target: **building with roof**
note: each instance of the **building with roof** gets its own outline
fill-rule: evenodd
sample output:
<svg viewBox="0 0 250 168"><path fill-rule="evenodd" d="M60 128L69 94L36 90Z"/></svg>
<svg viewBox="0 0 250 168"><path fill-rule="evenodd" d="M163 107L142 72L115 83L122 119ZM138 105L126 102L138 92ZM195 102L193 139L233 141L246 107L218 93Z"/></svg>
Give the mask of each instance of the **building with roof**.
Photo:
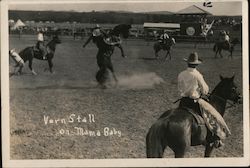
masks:
<svg viewBox="0 0 250 168"><path fill-rule="evenodd" d="M213 14L209 12L203 9L202 9L199 7L195 5L191 5L193 6L190 6L181 10L176 13L176 14L181 15L197 15L202 16L211 15Z"/></svg>

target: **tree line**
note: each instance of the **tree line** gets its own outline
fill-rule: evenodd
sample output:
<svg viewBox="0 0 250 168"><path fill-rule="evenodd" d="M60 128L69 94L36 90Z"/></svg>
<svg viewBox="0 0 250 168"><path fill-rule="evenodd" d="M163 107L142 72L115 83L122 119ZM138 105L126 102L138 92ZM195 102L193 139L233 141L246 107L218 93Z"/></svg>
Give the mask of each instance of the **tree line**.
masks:
<svg viewBox="0 0 250 168"><path fill-rule="evenodd" d="M121 23L136 24L142 24L145 22L161 22L176 23L185 22L188 18L194 22L198 21L201 16L193 16L191 19L190 16L183 16L170 13L169 14L145 13L122 12L108 11L98 11L86 12L64 11L27 11L13 10L9 10L9 19L17 20L20 19L24 21L30 21L32 20L36 22L43 21L53 21L58 23L61 22L70 22L93 23L113 23L117 24ZM223 18L231 18L238 19L242 17L240 16L207 16L208 20L218 19Z"/></svg>

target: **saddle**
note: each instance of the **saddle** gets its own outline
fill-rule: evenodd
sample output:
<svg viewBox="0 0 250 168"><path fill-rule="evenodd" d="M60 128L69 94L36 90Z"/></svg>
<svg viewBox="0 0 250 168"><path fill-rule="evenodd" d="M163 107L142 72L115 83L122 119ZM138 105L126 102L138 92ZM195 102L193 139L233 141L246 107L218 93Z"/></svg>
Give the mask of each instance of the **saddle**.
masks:
<svg viewBox="0 0 250 168"><path fill-rule="evenodd" d="M200 115L196 113L191 109L190 108L182 107L184 109L191 114L192 114L192 115L197 123L198 126L205 126L205 122L201 115Z"/></svg>
<svg viewBox="0 0 250 168"><path fill-rule="evenodd" d="M203 110L199 105L198 103L194 103L192 99L185 97L183 98L182 98L180 103L179 108L183 109L189 113L192 114L192 115L199 126L205 125L205 122L202 116L201 115L201 111Z"/></svg>
<svg viewBox="0 0 250 168"><path fill-rule="evenodd" d="M116 36L110 36L106 37L103 37L104 42L109 45L114 45L121 44L121 42L122 42L120 38Z"/></svg>
<svg viewBox="0 0 250 168"><path fill-rule="evenodd" d="M44 48L46 55L50 53L54 53L53 52L49 47L45 46L44 47ZM35 46L33 46L33 51L38 54L41 54L43 52Z"/></svg>

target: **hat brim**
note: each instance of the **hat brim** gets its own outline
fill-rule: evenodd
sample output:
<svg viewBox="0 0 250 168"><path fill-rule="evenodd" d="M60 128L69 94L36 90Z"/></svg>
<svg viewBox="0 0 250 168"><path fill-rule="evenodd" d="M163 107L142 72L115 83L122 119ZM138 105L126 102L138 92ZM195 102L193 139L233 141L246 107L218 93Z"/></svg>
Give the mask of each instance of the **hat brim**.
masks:
<svg viewBox="0 0 250 168"><path fill-rule="evenodd" d="M192 62L188 62L188 59L184 58L183 60L188 63L191 64L197 65L202 63L202 61L200 59L196 61Z"/></svg>

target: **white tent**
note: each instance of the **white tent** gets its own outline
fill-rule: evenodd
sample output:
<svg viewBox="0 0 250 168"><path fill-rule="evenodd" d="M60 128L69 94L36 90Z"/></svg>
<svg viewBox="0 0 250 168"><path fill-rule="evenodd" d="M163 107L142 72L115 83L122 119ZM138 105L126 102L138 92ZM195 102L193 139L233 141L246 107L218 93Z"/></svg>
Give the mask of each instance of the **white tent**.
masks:
<svg viewBox="0 0 250 168"><path fill-rule="evenodd" d="M26 25L19 19L18 19L13 28L14 29L21 28L19 27L24 27Z"/></svg>

